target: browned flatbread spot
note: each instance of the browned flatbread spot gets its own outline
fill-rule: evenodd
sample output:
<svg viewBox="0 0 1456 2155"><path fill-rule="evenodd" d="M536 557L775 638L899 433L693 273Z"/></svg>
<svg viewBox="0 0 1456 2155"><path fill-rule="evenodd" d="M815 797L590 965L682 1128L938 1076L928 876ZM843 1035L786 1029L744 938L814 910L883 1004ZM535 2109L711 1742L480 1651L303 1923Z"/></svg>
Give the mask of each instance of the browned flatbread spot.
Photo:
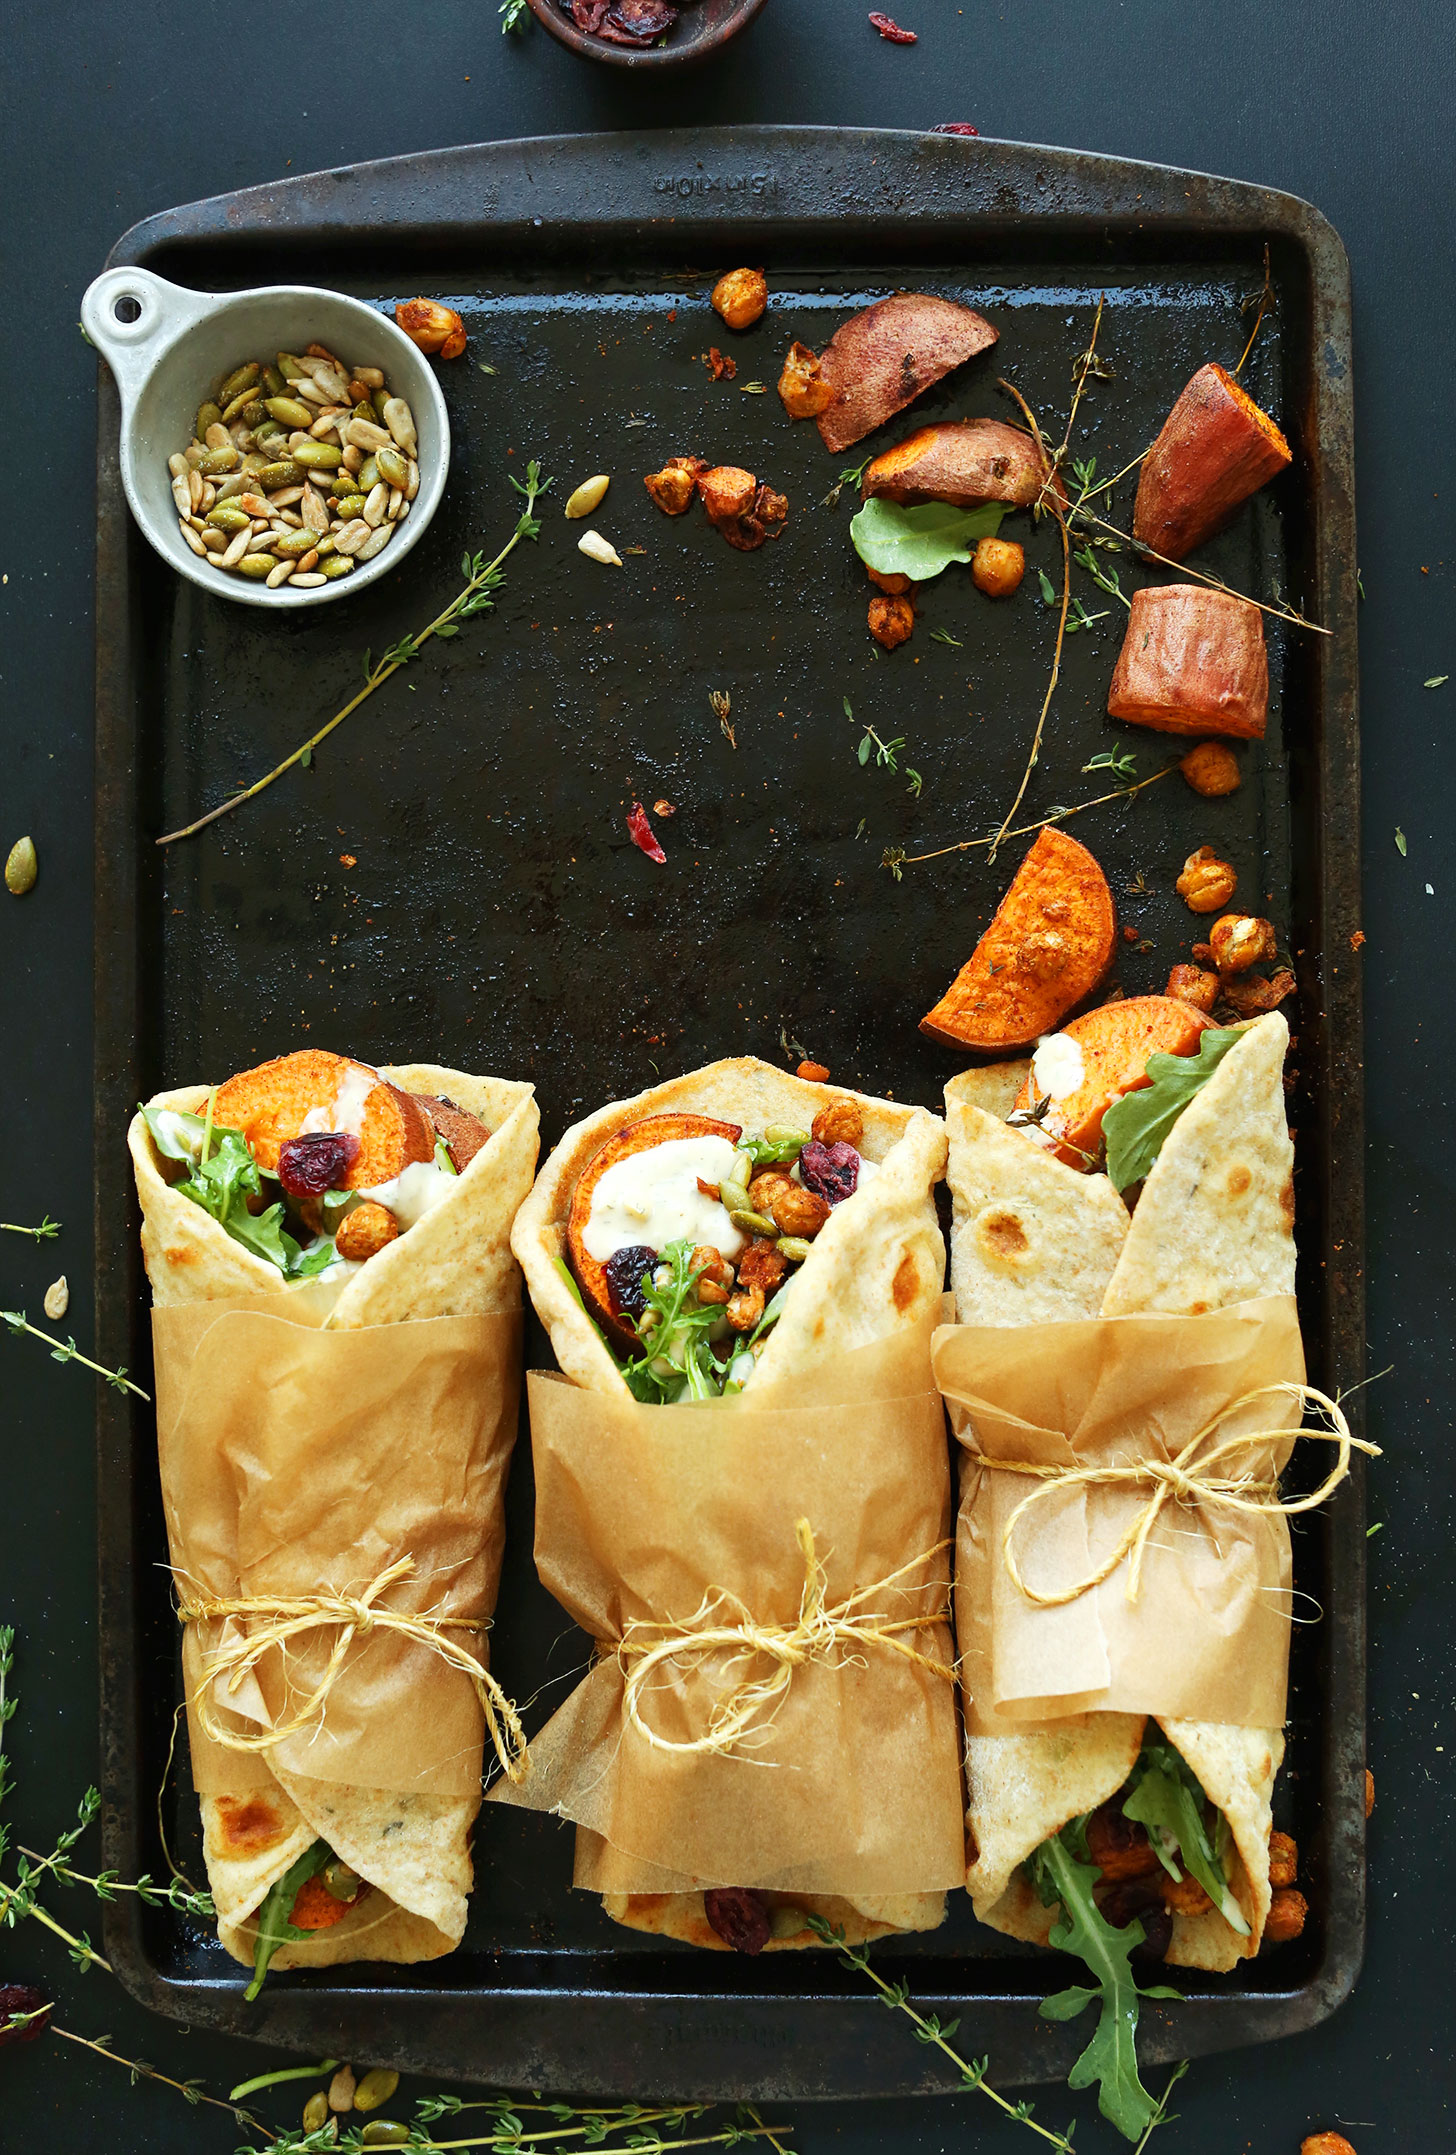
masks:
<svg viewBox="0 0 1456 2155"><path fill-rule="evenodd" d="M1241 1163L1236 1163L1229 1169L1226 1184L1229 1195L1233 1197L1241 1196L1249 1187L1252 1179L1249 1168Z"/></svg>
<svg viewBox="0 0 1456 2155"><path fill-rule="evenodd" d="M1014 1211L984 1211L977 1222L977 1237L989 1255L1011 1260L1025 1253L1030 1246L1021 1220Z"/></svg>
<svg viewBox="0 0 1456 2155"><path fill-rule="evenodd" d="M166 1262L172 1266L187 1266L195 1264L199 1261L199 1251L190 1245L168 1245L165 1252Z"/></svg>
<svg viewBox="0 0 1456 2155"><path fill-rule="evenodd" d="M238 1799L223 1795L216 1799L217 1820L222 1848L228 1854L261 1854L287 1836L289 1829L280 1808L265 1795Z"/></svg>
<svg viewBox="0 0 1456 2155"><path fill-rule="evenodd" d="M1280 1208L1286 1223L1292 1228L1295 1216L1295 1200L1292 1176L1285 1181L1280 1193Z"/></svg>
<svg viewBox="0 0 1456 2155"><path fill-rule="evenodd" d="M903 1314L913 1303L918 1293L919 1276L914 1254L907 1250L903 1255L895 1273L892 1284L892 1296L896 1312Z"/></svg>

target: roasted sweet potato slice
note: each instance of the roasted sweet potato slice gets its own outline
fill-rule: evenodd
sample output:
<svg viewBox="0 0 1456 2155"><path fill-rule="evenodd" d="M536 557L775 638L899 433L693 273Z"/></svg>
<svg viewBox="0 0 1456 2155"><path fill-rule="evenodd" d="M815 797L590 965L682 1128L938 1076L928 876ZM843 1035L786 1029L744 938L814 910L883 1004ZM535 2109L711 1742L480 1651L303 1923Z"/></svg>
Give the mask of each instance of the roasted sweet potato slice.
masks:
<svg viewBox="0 0 1456 2155"><path fill-rule="evenodd" d="M426 1113L433 1125L437 1136L444 1139L456 1172L461 1174L488 1139L491 1132L478 1118L448 1101L435 1096L411 1095L411 1099Z"/></svg>
<svg viewBox="0 0 1456 2155"><path fill-rule="evenodd" d="M340 1179L342 1188L367 1188L392 1180L410 1163L432 1159L435 1133L425 1113L410 1096L385 1082L370 1066L319 1049L293 1053L232 1077L218 1090L213 1117L220 1126L242 1130L260 1167L276 1173L280 1145L308 1130L345 1130L360 1138L359 1154Z"/></svg>
<svg viewBox="0 0 1456 2155"><path fill-rule="evenodd" d="M1026 508L1037 500L1049 469L1047 460L1030 433L1001 421L984 418L925 426L874 460L863 477L863 497L879 496L906 506L932 501L969 509L995 500Z"/></svg>
<svg viewBox="0 0 1456 2155"><path fill-rule="evenodd" d="M1268 696L1267 658L1260 609L1244 599L1200 585L1172 584L1138 590L1132 599L1126 633L1109 692L1107 708L1112 718L1180 735L1225 735L1239 740L1264 737Z"/></svg>
<svg viewBox="0 0 1456 2155"><path fill-rule="evenodd" d="M607 1263L594 1259L586 1249L584 1238L596 1188L606 1170L626 1157L672 1141L696 1137L717 1136L736 1144L742 1127L692 1113L666 1113L628 1124L604 1144L580 1175L574 1193L566 1228L567 1257L588 1311L620 1350L627 1351L636 1346L636 1334L623 1319L608 1276Z"/></svg>
<svg viewBox="0 0 1456 2155"><path fill-rule="evenodd" d="M920 1029L933 1039L986 1054L1001 1054L1031 1045L1094 992L1110 967L1115 947L1115 912L1106 878L1090 851L1061 831L1048 827L1038 835L972 955L941 1000L921 1022Z"/></svg>
<svg viewBox="0 0 1456 2155"><path fill-rule="evenodd" d="M1097 1164L1103 1116L1117 1097L1148 1085L1147 1060L1152 1053L1193 1054L1201 1033L1214 1022L1206 1012L1166 995L1153 995L1110 1002L1070 1022L1062 1029L1081 1049L1084 1074L1081 1084L1060 1099L1054 1099L1036 1127L1052 1140L1058 1157L1074 1168L1090 1171ZM1032 1108L1043 1097L1032 1069L1017 1096L1016 1110Z"/></svg>
<svg viewBox="0 0 1456 2155"><path fill-rule="evenodd" d="M841 325L820 357L820 376L834 395L816 421L825 446L834 453L847 448L888 421L949 372L997 341L999 332L974 311L929 294L901 293L875 304Z"/></svg>
<svg viewBox="0 0 1456 2155"><path fill-rule="evenodd" d="M1223 525L1239 505L1291 462L1291 451L1280 429L1221 366L1210 364L1199 369L1181 393L1143 464L1134 513L1134 537L1169 560L1179 560Z"/></svg>

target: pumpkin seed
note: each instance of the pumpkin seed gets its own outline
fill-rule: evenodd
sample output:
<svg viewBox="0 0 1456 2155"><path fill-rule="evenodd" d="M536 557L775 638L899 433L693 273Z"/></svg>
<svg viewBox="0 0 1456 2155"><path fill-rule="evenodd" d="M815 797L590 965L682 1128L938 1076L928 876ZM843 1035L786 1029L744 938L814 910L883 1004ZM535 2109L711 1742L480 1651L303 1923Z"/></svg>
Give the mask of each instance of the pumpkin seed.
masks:
<svg viewBox="0 0 1456 2155"><path fill-rule="evenodd" d="M231 536L251 527L251 520L243 510L228 503L220 504L211 511L206 520L209 524Z"/></svg>
<svg viewBox="0 0 1456 2155"><path fill-rule="evenodd" d="M215 402L208 400L199 405L195 425L195 437L198 443L205 443L210 426L221 424L221 409Z"/></svg>
<svg viewBox="0 0 1456 2155"><path fill-rule="evenodd" d="M259 380L260 368L257 362L251 361L241 365L224 379L217 392L217 401L224 405L244 391L252 388Z"/></svg>
<svg viewBox="0 0 1456 2155"><path fill-rule="evenodd" d="M245 554L235 565L239 573L249 580L261 582L266 581L280 564L278 559L271 551L259 551ZM282 566L292 567L285 562Z"/></svg>
<svg viewBox="0 0 1456 2155"><path fill-rule="evenodd" d="M355 565L354 558L335 552L325 558L321 558L319 566L322 581L332 581L351 573Z"/></svg>
<svg viewBox="0 0 1456 2155"><path fill-rule="evenodd" d="M302 468L292 457L264 464L257 474L260 491L269 495L300 480L302 476Z"/></svg>
<svg viewBox="0 0 1456 2155"><path fill-rule="evenodd" d="M393 2097L398 2087L400 2075L397 2070L386 2068L373 2068L360 2079L354 2098L354 2107L362 2112L377 2109Z"/></svg>
<svg viewBox="0 0 1456 2155"><path fill-rule="evenodd" d="M764 1133L765 1139L776 1146L793 1146L800 1149L810 1141L810 1132L788 1126L774 1126L766 1126Z"/></svg>
<svg viewBox="0 0 1456 2155"><path fill-rule="evenodd" d="M9 853L5 866L4 877L7 889L15 896L26 895L35 885L38 873L38 860L33 840L28 835L16 840Z"/></svg>
<svg viewBox="0 0 1456 2155"><path fill-rule="evenodd" d="M328 2123L328 2103L326 2093L321 2090L315 2092L308 2100L304 2108L302 2122L305 2133L316 2133Z"/></svg>
<svg viewBox="0 0 1456 2155"><path fill-rule="evenodd" d="M374 460L380 478L390 488L404 489L408 482L409 459L397 450L385 448L377 451Z"/></svg>
<svg viewBox="0 0 1456 2155"><path fill-rule="evenodd" d="M357 468L357 479L359 491L367 495L379 481L380 473L376 456L370 453Z"/></svg>
<svg viewBox="0 0 1456 2155"><path fill-rule="evenodd" d="M812 1244L800 1237L781 1235L778 1240L778 1251L792 1263L803 1263L811 1252Z"/></svg>
<svg viewBox="0 0 1456 2155"><path fill-rule="evenodd" d="M372 2120L363 2127L360 2135L361 2145L365 2147L386 2146L407 2146L411 2141L412 2128L402 2121L378 2119Z"/></svg>
<svg viewBox="0 0 1456 2155"><path fill-rule="evenodd" d="M279 351L276 355L276 370L285 380L298 377L306 371L303 362L293 354L286 351Z"/></svg>
<svg viewBox="0 0 1456 2155"><path fill-rule="evenodd" d="M583 482L572 492L565 506L565 514L568 519L579 519L592 513L600 504L610 485L610 475L599 474Z"/></svg>
<svg viewBox="0 0 1456 2155"><path fill-rule="evenodd" d="M311 427L316 414L309 405L292 396L278 395L265 400L269 415L280 423L305 431Z"/></svg>
<svg viewBox="0 0 1456 2155"><path fill-rule="evenodd" d="M762 1238L778 1240L779 1230L773 1220L751 1209L744 1208L730 1211L731 1223L743 1233Z"/></svg>
<svg viewBox="0 0 1456 2155"><path fill-rule="evenodd" d="M205 474L211 476L230 473L236 469L240 461L240 452L229 440L226 447L218 446L208 448L198 467Z"/></svg>
<svg viewBox="0 0 1456 2155"><path fill-rule="evenodd" d="M335 471L340 467L343 452L337 447L322 441L310 440L297 448L293 453L293 461L306 470Z"/></svg>
<svg viewBox="0 0 1456 2155"><path fill-rule="evenodd" d="M248 406L257 402L254 389L250 386L234 397L222 410L221 423L229 427L237 420L244 417ZM259 407L259 418L265 417L266 413ZM248 420L247 424L252 425L254 421Z"/></svg>
<svg viewBox="0 0 1456 2155"><path fill-rule="evenodd" d="M288 531L287 536L277 535L272 539L272 550L281 557L297 562L304 555L314 550L317 535L304 528Z"/></svg>

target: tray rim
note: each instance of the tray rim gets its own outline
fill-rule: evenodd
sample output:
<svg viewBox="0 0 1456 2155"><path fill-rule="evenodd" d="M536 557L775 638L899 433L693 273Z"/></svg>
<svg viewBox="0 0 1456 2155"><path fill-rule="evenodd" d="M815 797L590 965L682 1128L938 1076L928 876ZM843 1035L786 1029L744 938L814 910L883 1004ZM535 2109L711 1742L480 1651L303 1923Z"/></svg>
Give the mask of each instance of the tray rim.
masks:
<svg viewBox="0 0 1456 2155"><path fill-rule="evenodd" d="M1307 264L1314 400L1308 428L1320 451L1313 552L1316 612L1336 626L1319 658L1316 692L1325 709L1318 817L1358 859L1359 797L1349 265L1337 233L1312 204L1256 183L1050 146L862 128L756 126L532 137L439 149L271 181L162 211L133 225L113 246L106 266L142 264L165 249L390 234L403 243L445 223L486 233L557 221L581 229L682 221L702 252L744 223L820 228L840 220L832 202L779 201L778 182L812 170L832 147L838 180L857 179L887 224L883 252L952 224L993 229L1029 214L1061 235L1256 232L1292 244ZM372 2044L406 2068L508 2086L564 2086L627 2098L647 2079L667 2098L822 2099L955 2091L929 2054L891 2038L873 1997L775 1991L770 1963L755 1996L549 1988L403 1990L386 1982L272 1992L244 2016L235 1987L169 1978L150 1958L142 1908L115 1902L105 1910L105 1947L128 1991L155 2011L289 2049ZM146 856L136 840L129 529L117 462L117 403L107 370L99 364L95 877L95 994L95 1217L97 1337L107 1358L128 1333L135 1266L114 1261L133 1202L119 1131L137 1096L134 1046ZM1331 1691L1349 1717L1323 1737L1324 1839L1334 1889L1322 1962L1310 1980L1288 1991L1219 1991L1145 2013L1140 2052L1147 2066L1278 2037L1320 2024L1351 1994L1364 1955L1364 1813L1356 1794L1365 1751L1364 1477L1358 1472L1325 1523L1342 1590L1328 1630ZM1333 962L1358 924L1360 891L1320 874L1320 963L1324 969L1320 1077L1340 1139L1324 1146L1322 1204L1328 1234L1325 1360L1338 1385L1364 1376L1363 1096L1360 967ZM125 1403L104 1391L97 1408L98 1537L104 1862L135 1872L144 1810L126 1765L140 1693L131 1574L139 1561L134 1445ZM1012 1994L925 1991L931 2006L977 2011L974 2039L1017 2082L1061 2077L1084 2038L1035 2019L1040 1988ZM743 2047L787 2062L724 2068L721 2023L732 2015ZM593 2066L555 2004L573 1996L592 2017ZM606 165L614 183L589 199L578 175ZM119 965L114 923L132 928ZM650 178L647 207L628 197Z"/></svg>

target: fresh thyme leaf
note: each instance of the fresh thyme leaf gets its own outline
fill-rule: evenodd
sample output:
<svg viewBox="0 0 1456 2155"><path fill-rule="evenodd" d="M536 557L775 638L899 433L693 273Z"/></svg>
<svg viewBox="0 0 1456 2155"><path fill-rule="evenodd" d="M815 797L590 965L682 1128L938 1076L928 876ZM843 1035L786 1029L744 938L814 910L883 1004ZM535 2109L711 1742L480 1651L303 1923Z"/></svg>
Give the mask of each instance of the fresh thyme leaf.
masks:
<svg viewBox="0 0 1456 2155"><path fill-rule="evenodd" d="M306 1939L314 1934L292 1924L289 1917L300 1888L335 1858L328 1842L319 1840L314 1842L270 1888L258 1911L258 1927L254 1953L254 1974L243 1996L249 2002L256 2001L272 1958L282 1944Z"/></svg>
<svg viewBox="0 0 1456 2155"><path fill-rule="evenodd" d="M907 765L906 774L910 782L906 790L911 793L914 797L919 798L922 792L923 782L921 774Z"/></svg>
<svg viewBox="0 0 1456 2155"><path fill-rule="evenodd" d="M786 1023L781 1023L780 1034L780 1044L785 1057L800 1062L810 1060L808 1051L798 1040L787 1035Z"/></svg>
<svg viewBox="0 0 1456 2155"><path fill-rule="evenodd" d="M1091 542L1087 540L1073 558L1084 569L1098 586L1130 609L1130 601L1123 592L1117 570L1103 567Z"/></svg>
<svg viewBox="0 0 1456 2155"><path fill-rule="evenodd" d="M477 360L476 364L480 372L487 376L496 376L498 371L494 366Z"/></svg>
<svg viewBox="0 0 1456 2155"><path fill-rule="evenodd" d="M859 465L842 470L830 491L822 500L821 506L832 508L836 506L844 487L849 484L858 485L873 458L872 454L866 457Z"/></svg>
<svg viewBox="0 0 1456 2155"><path fill-rule="evenodd" d="M522 32L530 23L530 11L526 0L502 0L498 10L502 19L501 24L502 34ZM482 367L483 372L494 373L494 368Z"/></svg>
<svg viewBox="0 0 1456 2155"><path fill-rule="evenodd" d="M1081 767L1084 774L1104 769L1123 779L1130 779L1136 776L1136 751L1121 752L1119 744L1115 741L1111 750L1099 753Z"/></svg>
<svg viewBox="0 0 1456 2155"><path fill-rule="evenodd" d="M1449 681L1450 676L1446 674L1441 674L1427 679L1422 683L1425 689L1435 689Z"/></svg>
<svg viewBox="0 0 1456 2155"><path fill-rule="evenodd" d="M1207 1028L1200 1036L1196 1055L1152 1054L1146 1065L1150 1085L1124 1094L1107 1109L1102 1126L1107 1148L1107 1173L1118 1192L1146 1177L1177 1117L1213 1075L1222 1059L1243 1036L1239 1029Z"/></svg>
<svg viewBox="0 0 1456 2155"><path fill-rule="evenodd" d="M1164 1868L1175 1881L1180 1877L1178 1858L1239 1936L1249 1936L1249 1922L1231 1890L1205 1823L1205 1792L1177 1750L1159 1738L1146 1738L1132 1775L1132 1790L1122 1807L1124 1817L1146 1826L1151 1844Z"/></svg>
<svg viewBox="0 0 1456 2155"><path fill-rule="evenodd" d="M962 641L956 638L943 629L935 629L930 632L930 639L953 648L964 648Z"/></svg>
<svg viewBox="0 0 1456 2155"><path fill-rule="evenodd" d="M979 538L994 536L1011 505L995 502L964 510L939 501L906 508L878 496L870 498L851 521L850 532L855 549L867 566L883 574L905 574L915 581L932 580L953 562L969 563Z"/></svg>
<svg viewBox="0 0 1456 2155"><path fill-rule="evenodd" d="M34 1227L11 1223L0 1222L0 1231L12 1232L29 1237L37 1242L52 1239L59 1233L61 1223L51 1220L47 1213L38 1227Z"/></svg>
<svg viewBox="0 0 1456 2155"><path fill-rule="evenodd" d="M883 851L880 865L888 870L896 882L903 881L903 867L906 857L903 847L889 847Z"/></svg>
<svg viewBox="0 0 1456 2155"><path fill-rule="evenodd" d="M1405 835L1401 828L1397 827L1395 831L1395 845L1402 858L1407 857L1407 843Z"/></svg>
<svg viewBox="0 0 1456 2155"><path fill-rule="evenodd" d="M1047 606L1055 606L1059 604L1059 597L1053 584L1044 569L1039 566L1037 571L1042 599Z"/></svg>

